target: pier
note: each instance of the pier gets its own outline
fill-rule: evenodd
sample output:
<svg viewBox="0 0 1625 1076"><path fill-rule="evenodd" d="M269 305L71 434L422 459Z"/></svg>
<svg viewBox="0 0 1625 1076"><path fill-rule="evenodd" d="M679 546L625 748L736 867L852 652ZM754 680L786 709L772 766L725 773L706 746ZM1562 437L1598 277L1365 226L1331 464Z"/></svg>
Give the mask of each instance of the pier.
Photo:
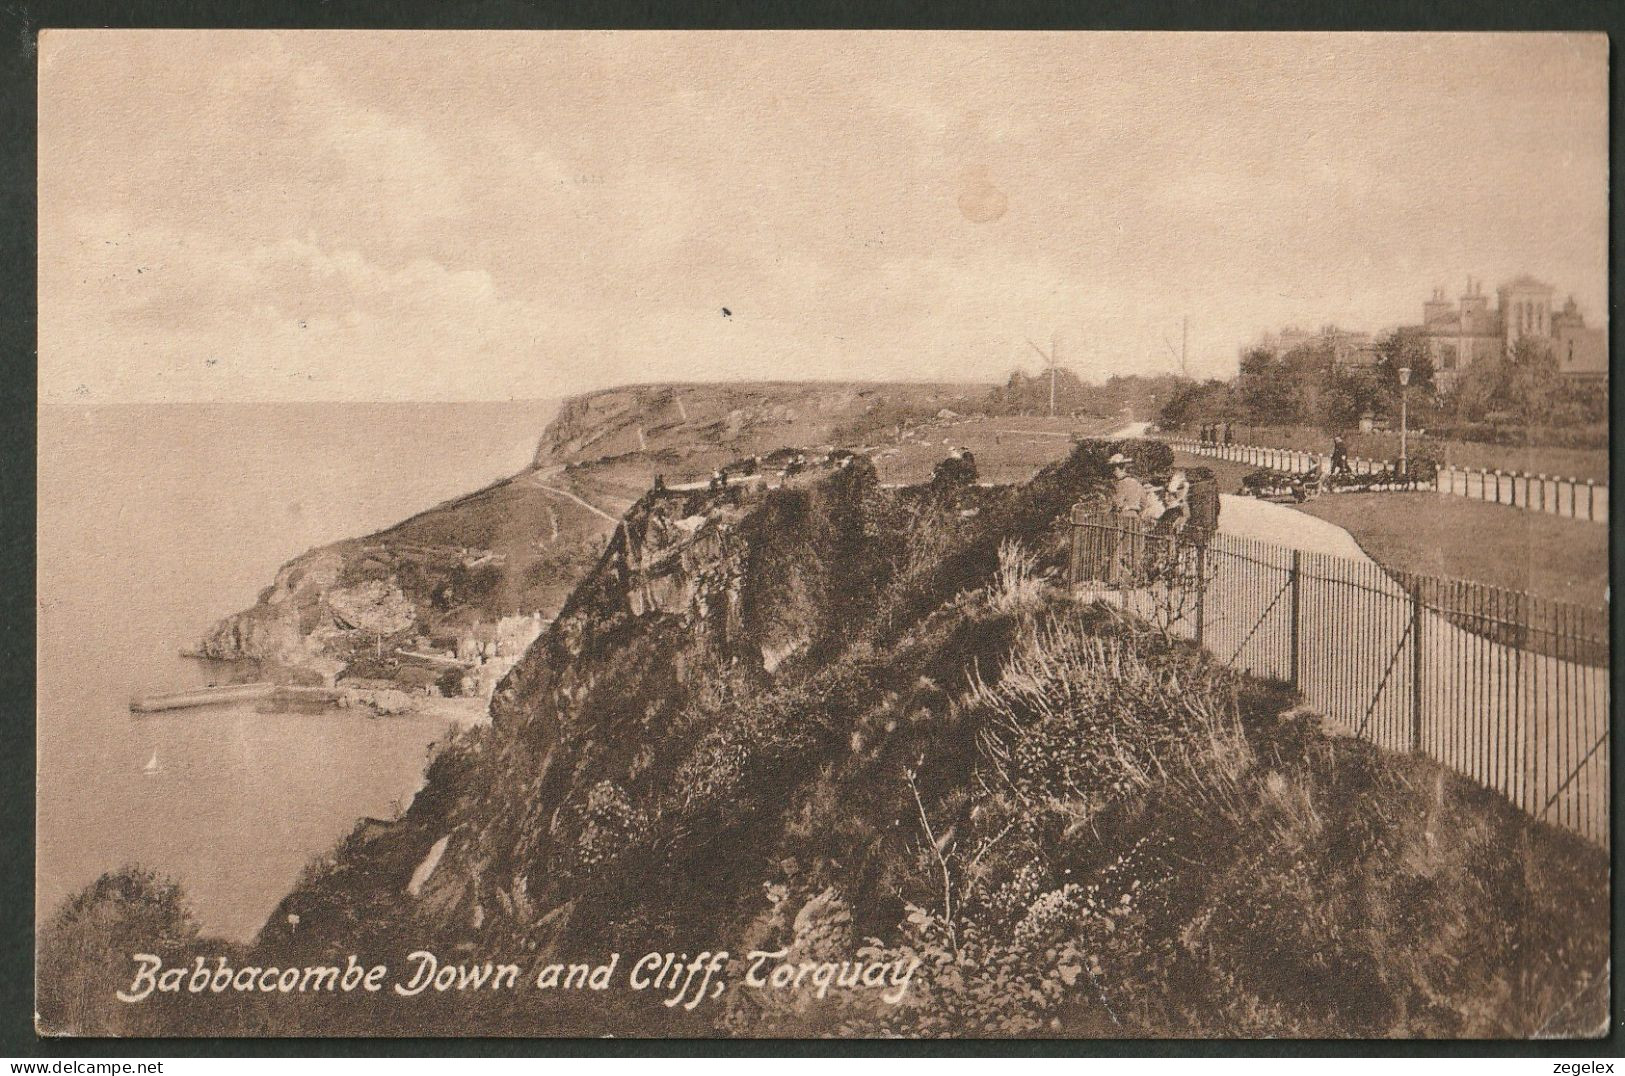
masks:
<svg viewBox="0 0 1625 1076"><path fill-rule="evenodd" d="M206 687L177 692L143 695L132 698L129 709L133 712L146 713L257 700L271 695L278 689L272 683L262 681L248 683Z"/></svg>

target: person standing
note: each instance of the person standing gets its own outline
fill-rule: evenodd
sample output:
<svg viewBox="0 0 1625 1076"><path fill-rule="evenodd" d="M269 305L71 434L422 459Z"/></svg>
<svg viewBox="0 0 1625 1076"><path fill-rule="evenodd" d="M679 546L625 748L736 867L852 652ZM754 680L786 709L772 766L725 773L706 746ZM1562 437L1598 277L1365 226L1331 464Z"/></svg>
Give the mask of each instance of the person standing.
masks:
<svg viewBox="0 0 1625 1076"><path fill-rule="evenodd" d="M1333 437L1331 459L1331 474L1337 474L1349 473L1349 469L1346 446L1340 434Z"/></svg>
<svg viewBox="0 0 1625 1076"><path fill-rule="evenodd" d="M1107 462L1112 472L1113 483L1110 503L1111 543L1106 580L1114 585L1123 586L1133 581L1142 556L1145 524L1148 517L1154 517L1160 505L1142 482L1128 472L1133 459L1119 452L1112 455Z"/></svg>
<svg viewBox="0 0 1625 1076"><path fill-rule="evenodd" d="M1176 469L1171 474L1160 501L1160 513L1152 520L1146 520L1151 547L1147 560L1163 568L1177 567L1181 539L1191 516L1190 497L1190 482L1184 469Z"/></svg>
<svg viewBox="0 0 1625 1076"><path fill-rule="evenodd" d="M1172 472L1163 498L1161 514L1156 518L1156 530L1160 534L1176 536L1183 530L1190 517L1189 495L1190 491L1190 483L1185 471L1176 469Z"/></svg>

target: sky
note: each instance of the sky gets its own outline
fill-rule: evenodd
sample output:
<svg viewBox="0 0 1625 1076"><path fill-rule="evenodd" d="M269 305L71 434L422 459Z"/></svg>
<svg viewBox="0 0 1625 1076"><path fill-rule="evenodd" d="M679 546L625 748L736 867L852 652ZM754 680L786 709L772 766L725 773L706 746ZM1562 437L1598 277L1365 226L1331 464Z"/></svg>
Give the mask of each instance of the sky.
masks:
<svg viewBox="0 0 1625 1076"><path fill-rule="evenodd" d="M1014 368L1040 369L1039 348L1087 378L1175 371L1184 330L1191 375L1228 375L1241 345L1285 324L1376 330L1417 320L1430 289L1531 273L1577 299L1590 324L1603 324L1607 291L1607 59L1601 35L1307 35L995 33L502 33L44 30L39 41L40 398L47 403L323 400L490 400L549 398L635 381L783 378L1003 380Z"/></svg>

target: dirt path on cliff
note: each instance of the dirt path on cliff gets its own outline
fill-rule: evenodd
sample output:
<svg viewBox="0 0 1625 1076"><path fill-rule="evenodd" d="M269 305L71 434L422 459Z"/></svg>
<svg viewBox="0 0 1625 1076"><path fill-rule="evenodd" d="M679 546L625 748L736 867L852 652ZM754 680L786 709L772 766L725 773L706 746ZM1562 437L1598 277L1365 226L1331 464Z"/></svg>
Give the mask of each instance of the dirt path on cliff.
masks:
<svg viewBox="0 0 1625 1076"><path fill-rule="evenodd" d="M1117 440L1140 438L1144 437L1150 423L1145 421L1135 421L1128 424L1106 435L1106 439Z"/></svg>
<svg viewBox="0 0 1625 1076"><path fill-rule="evenodd" d="M563 467L555 466L531 472L525 480L537 488L565 498L571 501L613 524L619 524L619 518L589 502L571 491L549 484L548 481L563 471Z"/></svg>

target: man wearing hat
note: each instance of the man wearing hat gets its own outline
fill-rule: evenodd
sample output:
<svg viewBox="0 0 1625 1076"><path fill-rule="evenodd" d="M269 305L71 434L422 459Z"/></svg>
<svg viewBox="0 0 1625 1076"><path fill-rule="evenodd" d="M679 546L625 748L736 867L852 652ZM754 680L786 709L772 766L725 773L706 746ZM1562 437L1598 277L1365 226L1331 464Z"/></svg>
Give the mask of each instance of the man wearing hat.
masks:
<svg viewBox="0 0 1625 1076"><path fill-rule="evenodd" d="M1137 520L1142 520L1154 512L1155 499L1144 484L1128 473L1133 460L1119 452L1112 455L1107 461L1113 475L1113 493L1110 507L1114 514L1133 516Z"/></svg>
<svg viewBox="0 0 1625 1076"><path fill-rule="evenodd" d="M1117 451L1107 460L1114 478L1110 509L1116 539L1108 570L1108 581L1117 586L1131 581L1141 559L1145 523L1159 514L1160 504L1143 483L1128 473L1132 459Z"/></svg>

